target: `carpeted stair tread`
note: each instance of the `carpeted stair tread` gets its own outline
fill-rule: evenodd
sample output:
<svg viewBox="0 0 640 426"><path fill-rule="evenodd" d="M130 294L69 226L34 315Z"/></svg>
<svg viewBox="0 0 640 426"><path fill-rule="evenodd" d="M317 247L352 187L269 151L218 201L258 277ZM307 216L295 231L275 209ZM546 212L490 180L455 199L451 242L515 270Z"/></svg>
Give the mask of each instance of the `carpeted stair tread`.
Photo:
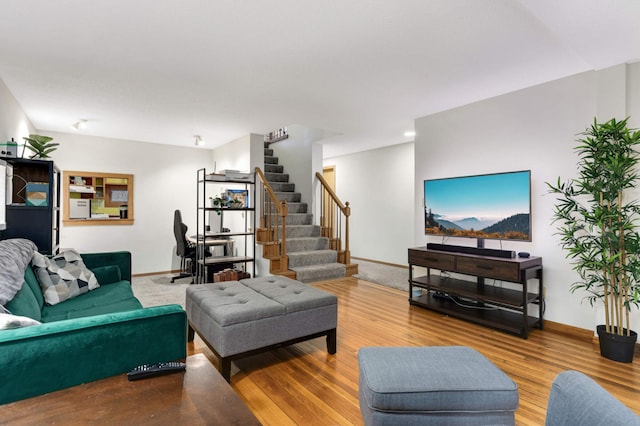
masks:
<svg viewBox="0 0 640 426"><path fill-rule="evenodd" d="M286 182L270 182L270 184L272 188L275 193L293 193L295 190L295 185L294 183Z"/></svg>
<svg viewBox="0 0 640 426"><path fill-rule="evenodd" d="M289 213L285 218L287 226L292 225L311 225L313 221L313 215L309 213ZM281 218L278 218L279 222L281 222Z"/></svg>
<svg viewBox="0 0 640 426"><path fill-rule="evenodd" d="M274 151L269 144L265 144L264 161L266 178L276 195L279 201L286 200L288 212L286 220L287 239L286 243L289 269L295 271L297 280L308 283L316 281L340 278L346 276L346 265L337 262L337 251L329 249L329 239L321 235L321 226L313 224L313 214L308 213L308 205L302 201L301 193L295 193L295 183L289 181L289 175L284 173L284 167L279 164L279 158L274 156ZM278 230L281 238L282 226Z"/></svg>
<svg viewBox="0 0 640 426"><path fill-rule="evenodd" d="M265 174L268 173L283 173L284 169L284 166L275 164L265 164Z"/></svg>
<svg viewBox="0 0 640 426"><path fill-rule="evenodd" d="M287 225L287 241L292 238L311 237L315 237L317 238L321 236L321 227L318 225ZM279 228L280 232L278 233L278 237L281 237L281 228Z"/></svg>
<svg viewBox="0 0 640 426"><path fill-rule="evenodd" d="M288 213L292 214L295 213L307 213L307 209L308 207L307 203L301 202L287 202L287 207ZM266 203L267 207L266 211L270 211L274 210L272 201L269 201Z"/></svg>
<svg viewBox="0 0 640 426"><path fill-rule="evenodd" d="M289 191L291 192L283 192L277 191L272 187L279 201L285 200L287 203L294 202L301 202L301 195L302 194Z"/></svg>
<svg viewBox="0 0 640 426"><path fill-rule="evenodd" d="M306 283L325 280L341 278L345 276L346 272L346 265L339 263L330 263L326 264L298 267L290 267L290 269L296 272L296 279L302 282Z"/></svg>
<svg viewBox="0 0 640 426"><path fill-rule="evenodd" d="M265 172L265 176L268 182L272 183L270 184L277 183L288 183L289 181L289 175L287 174L278 172L278 173Z"/></svg>
<svg viewBox="0 0 640 426"><path fill-rule="evenodd" d="M287 238L286 244L287 248L287 254L299 252L313 251L320 250L325 250L329 249L329 239L325 237L301 237L297 238Z"/></svg>
<svg viewBox="0 0 640 426"><path fill-rule="evenodd" d="M327 250L316 250L297 252L291 252L287 251L287 255L289 260L289 268L292 269L298 267L317 265L337 262L337 252L334 250L325 249Z"/></svg>

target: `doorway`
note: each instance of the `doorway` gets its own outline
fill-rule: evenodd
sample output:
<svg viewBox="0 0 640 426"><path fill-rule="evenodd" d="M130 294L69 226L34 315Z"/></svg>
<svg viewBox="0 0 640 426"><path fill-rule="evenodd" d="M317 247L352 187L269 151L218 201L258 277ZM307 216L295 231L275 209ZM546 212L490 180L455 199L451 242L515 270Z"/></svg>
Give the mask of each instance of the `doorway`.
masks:
<svg viewBox="0 0 640 426"><path fill-rule="evenodd" d="M322 213L321 224L323 235L330 236L325 233L331 233L331 227L333 226L335 218L335 210L332 208L333 204L331 198L327 192L323 192L323 198L322 203L323 209ZM331 189L335 192L335 166L323 166L323 177Z"/></svg>

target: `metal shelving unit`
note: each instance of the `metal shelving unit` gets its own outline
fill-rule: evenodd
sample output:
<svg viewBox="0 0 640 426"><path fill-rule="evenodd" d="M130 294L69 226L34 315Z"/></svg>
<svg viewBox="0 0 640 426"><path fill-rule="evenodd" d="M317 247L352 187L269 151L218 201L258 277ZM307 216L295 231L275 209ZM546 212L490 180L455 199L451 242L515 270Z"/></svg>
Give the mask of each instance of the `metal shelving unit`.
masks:
<svg viewBox="0 0 640 426"><path fill-rule="evenodd" d="M236 174L231 175L207 173L206 168L197 170L197 216L196 225L197 235L196 268L195 283L212 282L214 273L227 268L236 268L255 276L255 232L256 226L255 203L255 177L253 173L245 175ZM211 205L210 199L227 189L246 190L245 204L241 207L216 207ZM213 247L214 253L209 252ZM215 253L221 249L222 253Z"/></svg>

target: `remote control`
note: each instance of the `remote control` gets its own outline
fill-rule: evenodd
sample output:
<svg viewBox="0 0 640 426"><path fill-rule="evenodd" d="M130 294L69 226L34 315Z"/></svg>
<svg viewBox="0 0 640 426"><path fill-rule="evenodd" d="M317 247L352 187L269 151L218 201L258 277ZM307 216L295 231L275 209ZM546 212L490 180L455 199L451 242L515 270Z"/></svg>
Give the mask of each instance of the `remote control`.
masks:
<svg viewBox="0 0 640 426"><path fill-rule="evenodd" d="M154 364L146 364L137 367L127 373L127 377L129 381L134 381L149 377L153 377L167 374L180 371L184 371L186 368L186 364L182 362L173 361L175 362L169 362Z"/></svg>

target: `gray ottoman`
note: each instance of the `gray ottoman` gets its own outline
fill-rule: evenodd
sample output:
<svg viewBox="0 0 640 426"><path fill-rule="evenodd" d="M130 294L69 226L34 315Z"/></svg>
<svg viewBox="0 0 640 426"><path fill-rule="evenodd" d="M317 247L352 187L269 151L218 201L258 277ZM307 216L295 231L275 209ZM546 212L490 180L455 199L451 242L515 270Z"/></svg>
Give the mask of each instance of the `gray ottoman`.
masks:
<svg viewBox="0 0 640 426"><path fill-rule="evenodd" d="M189 327L187 340L192 341L196 331L218 358L220 372L226 380L230 381L231 360L278 347L326 335L327 343L327 351L331 354L336 353L337 296L288 278L279 276L248 279L189 286L186 291L186 308Z"/></svg>
<svg viewBox="0 0 640 426"><path fill-rule="evenodd" d="M359 372L359 392L360 406L365 425L514 425L514 412L518 405L518 385L475 349L464 347L364 347L358 352Z"/></svg>

